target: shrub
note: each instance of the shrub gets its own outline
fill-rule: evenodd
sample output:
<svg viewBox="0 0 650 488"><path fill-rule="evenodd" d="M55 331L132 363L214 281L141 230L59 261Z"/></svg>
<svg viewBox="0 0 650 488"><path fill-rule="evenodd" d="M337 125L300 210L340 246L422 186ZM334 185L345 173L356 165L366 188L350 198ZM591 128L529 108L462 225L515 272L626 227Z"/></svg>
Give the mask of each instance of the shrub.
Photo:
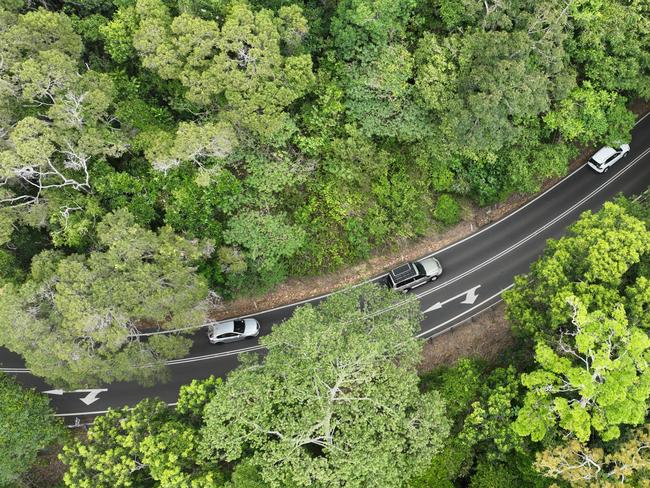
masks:
<svg viewBox="0 0 650 488"><path fill-rule="evenodd" d="M442 194L438 199L434 211L434 218L446 225L450 226L459 222L460 218L461 210L460 206L453 197L447 194Z"/></svg>

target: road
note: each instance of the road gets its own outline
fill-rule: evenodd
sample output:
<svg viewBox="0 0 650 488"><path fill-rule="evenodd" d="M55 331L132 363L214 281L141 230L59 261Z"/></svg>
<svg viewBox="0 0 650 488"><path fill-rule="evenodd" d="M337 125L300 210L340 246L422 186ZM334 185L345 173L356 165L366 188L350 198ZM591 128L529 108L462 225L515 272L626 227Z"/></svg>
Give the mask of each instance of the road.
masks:
<svg viewBox="0 0 650 488"><path fill-rule="evenodd" d="M419 337L428 338L449 330L500 301L502 291L510 287L515 275L527 272L530 265L543 251L547 239L561 237L571 223L575 222L583 211L597 209L621 192L627 195L639 194L650 185L650 116L645 116L634 128L630 154L602 176L583 166L521 208L499 221L435 253L443 265L444 273L438 281L413 290L419 298L425 317ZM165 383L148 388L134 383L115 383L98 390L78 390L70 393L54 389L25 370L20 357L0 348L0 369L15 374L24 385L48 392L56 411L69 422L103 412L110 407L131 406L146 397L158 397L172 405L176 400L179 387L195 379L223 375L237 366L237 355L244 350L253 351L260 350L256 340L217 346L208 343L205 330L198 330L194 337L194 344L188 357L170 362L171 378ZM261 324L261 335L268 334L274 325L289 317L298 303L253 315ZM317 302L324 297L319 297L310 301Z"/></svg>

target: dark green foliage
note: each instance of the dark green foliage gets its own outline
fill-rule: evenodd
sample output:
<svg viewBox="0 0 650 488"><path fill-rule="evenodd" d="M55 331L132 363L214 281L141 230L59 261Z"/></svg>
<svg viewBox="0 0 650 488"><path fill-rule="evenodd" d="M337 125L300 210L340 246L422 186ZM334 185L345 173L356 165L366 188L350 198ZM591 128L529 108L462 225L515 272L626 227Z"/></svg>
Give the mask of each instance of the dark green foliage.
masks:
<svg viewBox="0 0 650 488"><path fill-rule="evenodd" d="M0 486L5 487L19 486L17 481L21 474L29 470L36 460L38 453L58 440L63 440L65 433L65 429L60 421L52 417L53 412L50 406L48 397L32 390L24 389L4 373L0 373Z"/></svg>

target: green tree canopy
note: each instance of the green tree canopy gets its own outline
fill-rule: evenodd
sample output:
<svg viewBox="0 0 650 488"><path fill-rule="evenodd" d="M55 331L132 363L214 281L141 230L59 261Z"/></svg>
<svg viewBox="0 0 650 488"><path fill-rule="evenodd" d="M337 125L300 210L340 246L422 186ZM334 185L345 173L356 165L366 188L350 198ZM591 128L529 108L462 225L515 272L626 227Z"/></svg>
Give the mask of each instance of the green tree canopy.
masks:
<svg viewBox="0 0 650 488"><path fill-rule="evenodd" d="M624 303L626 273L650 251L650 233L642 221L630 215L622 206L609 202L597 213L585 212L577 223L571 226L567 235L558 241L549 241L542 257L531 266L530 273L516 278L514 288L504 294L508 306L507 315L517 331L533 335L540 332L554 335L557 328L570 322L574 310L567 301L568 296L576 296L588 310L599 309L606 313L613 311L620 303ZM635 296L638 288L634 287L629 292Z"/></svg>
<svg viewBox="0 0 650 488"><path fill-rule="evenodd" d="M89 429L86 440L79 439L65 445L61 459L69 467L64 476L65 485L74 488L152 487L165 488L185 488L223 486L224 476L217 462L201 458L198 453L200 441L200 428L203 408L220 384L220 379L211 378L201 382L194 381L189 385L181 387L178 404L173 408L158 400L151 399L143 400L132 409L128 408L113 410L97 418Z"/></svg>
<svg viewBox="0 0 650 488"><path fill-rule="evenodd" d="M416 301L403 298L373 285L365 285L332 296L318 306L306 305L297 309L292 318L275 328L261 343L269 350L262 363L253 357L245 359L242 366L230 374L227 381L205 410L204 448L208 457L218 457L229 462L247 460L260 470L261 477L271 486L330 486L344 483L348 486L399 486L407 477L418 473L439 448L449 429L449 423L444 414L444 405L436 391L420 396L415 368L421 345L412 335L419 327L419 308Z"/></svg>
<svg viewBox="0 0 650 488"><path fill-rule="evenodd" d="M16 486L20 475L29 470L35 462L38 454L42 450L50 446L56 441L64 438L65 430L60 421L55 419L47 397L32 390L24 389L4 373L0 373L0 486Z"/></svg>
<svg viewBox="0 0 650 488"><path fill-rule="evenodd" d="M650 348L650 338L644 330L629 326L623 307L618 307L611 316L599 311L588 313L578 300L569 298L569 303L574 309L572 324L561 329L556 343L538 342L535 351L535 358L539 368L522 376L522 382L528 389L523 406L513 427L517 433L523 436L530 435L533 441L540 441L557 429L565 431L582 442L588 441L594 431L605 441L618 438L624 425L638 425L643 423L647 410L647 402L650 397L650 370L648 361Z"/></svg>
<svg viewBox="0 0 650 488"><path fill-rule="evenodd" d="M306 33L306 23L297 6L281 7L277 15L268 10L253 11L246 3L235 3L228 9L223 25L184 13L174 18L161 0L137 0L135 9L140 20L133 38L134 46L142 58L144 66L157 72L162 78L179 80L187 89L186 95L190 101L204 107L220 102L225 110L225 117L236 124L240 124L267 140L285 140L294 130L287 107L305 94L313 80L311 57L305 54L290 54ZM285 51L284 46L295 46Z"/></svg>
<svg viewBox="0 0 650 488"><path fill-rule="evenodd" d="M181 335L158 335L146 339L136 336L142 330L153 326L170 329L203 323L206 309L202 306L208 290L204 280L196 274L193 263L210 248L179 238L167 226L156 233L140 228L128 212L121 210L107 216L98 227L99 248L88 256L76 255L65 256L47 250L34 259L29 279L21 286L5 285L0 291L0 335L3 345L23 355L32 372L58 385L88 385L119 380L154 381L163 371L165 360L181 356L188 351L191 342Z"/></svg>

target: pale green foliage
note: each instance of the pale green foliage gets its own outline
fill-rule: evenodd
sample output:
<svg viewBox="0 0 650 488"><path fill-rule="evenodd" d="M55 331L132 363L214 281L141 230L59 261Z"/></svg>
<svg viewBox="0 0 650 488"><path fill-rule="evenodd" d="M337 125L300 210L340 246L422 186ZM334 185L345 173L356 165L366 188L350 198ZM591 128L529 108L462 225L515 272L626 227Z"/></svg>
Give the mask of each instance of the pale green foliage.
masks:
<svg viewBox="0 0 650 488"><path fill-rule="evenodd" d="M613 145L629 142L631 130L635 120L634 114L628 111L625 105L625 99L614 92L595 89L590 82L585 82L582 87L574 89L569 96L560 102L558 108L544 116L544 121L549 128L559 131L565 139L572 141L577 141L584 144L594 143L603 143Z"/></svg>
<svg viewBox="0 0 650 488"><path fill-rule="evenodd" d="M555 348L545 342L538 342L535 352L535 358L539 368L522 376L522 383L528 389L523 406L513 427L518 434L524 436L530 435L533 441L540 441L557 427L583 442L589 440L594 430L605 442L620 437L620 429L624 424L637 425L643 423L646 413L646 404L650 394L650 368L648 362L650 347L650 337L639 328L629 326L623 308L619 307L610 315L597 311L588 313L576 298L569 300L575 311L572 324L562 330Z"/></svg>
<svg viewBox="0 0 650 488"><path fill-rule="evenodd" d="M433 214L436 219L446 225L454 225L460 221L461 214L461 210L460 206L453 197L447 194L441 194L436 203Z"/></svg>
<svg viewBox="0 0 650 488"><path fill-rule="evenodd" d="M134 6L126 6L118 9L109 23L101 26L99 30L105 41L105 49L117 63L125 62L136 55L133 45L133 36L137 26L138 18Z"/></svg>
<svg viewBox="0 0 650 488"><path fill-rule="evenodd" d="M436 391L420 395L416 370L421 344L412 336L419 327L420 313L418 303L370 284L333 295L318 306L306 305L297 309L292 318L274 328L273 332L260 341L269 351L261 364L250 356L228 379L205 410L205 455L235 462L246 458L259 469L262 479L272 486L328 486L373 487L400 486L408 476L420 473L447 435L449 424L444 415L444 405Z"/></svg>
<svg viewBox="0 0 650 488"><path fill-rule="evenodd" d="M74 59L78 59L82 53L83 45L80 37L74 33L72 22L65 14L52 12L41 8L19 16L15 20L15 24L8 26L0 32L0 52L2 53L4 62L10 65L29 59L41 51L52 50L58 51Z"/></svg>
<svg viewBox="0 0 650 488"><path fill-rule="evenodd" d="M29 470L35 462L39 452L64 437L64 428L60 421L52 417L53 412L51 408L47 397L34 391L21 388L15 381L4 374L0 372L0 487L21 486L16 483L20 475Z"/></svg>
<svg viewBox="0 0 650 488"><path fill-rule="evenodd" d="M573 311L566 301L568 296L577 296L588 309L599 309L605 312L612 310L623 300L618 289L622 284L624 275L646 253L650 252L650 233L642 221L628 214L624 208L608 201L598 213L584 212L577 223L570 227L568 235L557 241L549 241L543 257L531 266L530 274L515 278L515 287L504 294L508 307L507 314L516 330L530 334L555 330L570 320Z"/></svg>
<svg viewBox="0 0 650 488"><path fill-rule="evenodd" d="M4 89L11 112L7 117L7 132L9 144L0 144L0 173L2 177L0 203L9 206L36 204L61 187L86 192L90 190L89 168L95 160L119 156L127 149L122 132L113 126L112 102L115 95L113 85L108 75L79 69L82 46L80 37L74 33L70 19L65 15L39 10L17 17L14 24L0 31L0 57L2 61L0 72L0 86ZM64 204L60 211L67 212Z"/></svg>
<svg viewBox="0 0 650 488"><path fill-rule="evenodd" d="M200 441L198 426L180 412L174 410L161 401L148 399L139 403L132 409L111 410L106 414L98 417L88 431L87 440L78 440L65 446L61 459L69 467L63 478L66 486L77 488L99 488L155 486L161 488L198 488L222 486L224 479L216 463L200 459L197 453ZM199 417L201 412L192 412ZM190 399L189 404L196 403Z"/></svg>
<svg viewBox="0 0 650 488"><path fill-rule="evenodd" d="M452 55L448 47L443 46L434 34L426 33L420 40L415 56L417 68L415 86L426 106L430 109L437 112L445 112L454 94L456 86L457 68L452 61Z"/></svg>
<svg viewBox="0 0 650 488"><path fill-rule="evenodd" d="M30 279L19 288L7 286L0 290L0 327L3 345L24 356L27 364L34 373L60 385L82 385L132 379L147 382L158 379L163 372L164 360L179 357L187 352L191 341L179 335L155 336L145 342L132 335L141 329L155 325L169 329L203 323L205 316L203 301L207 293L207 287L203 279L197 276L192 264L204 254L205 248L176 236L167 226L157 234L139 227L128 212L121 210L113 214L109 214L98 227L100 249L87 256L76 255L64 256L48 251L41 253L33 261Z"/></svg>
<svg viewBox="0 0 650 488"><path fill-rule="evenodd" d="M650 329L650 277L644 276L639 276L634 284L626 289L626 294L628 299L629 315L631 324L642 328Z"/></svg>
<svg viewBox="0 0 650 488"><path fill-rule="evenodd" d="M246 4L235 4L229 9L222 27L215 22L183 14L173 19L160 0L138 0L136 8L141 20L134 38L134 44L146 67L156 71L163 78L180 80L187 89L187 98L194 103L205 106L215 103L220 96L226 100L226 117L236 124L241 124L268 140L285 140L293 130L293 125L285 109L304 94L313 80L311 57L302 54L285 56L282 52L283 42L295 50L306 32L306 24L296 5L280 10L278 18L269 10L254 11Z"/></svg>
<svg viewBox="0 0 650 488"><path fill-rule="evenodd" d="M184 162L189 162L200 165L217 160L223 160L233 149L237 144L237 138L231 125L227 122L207 123L201 125L191 122L181 122L174 137L165 133L159 133L155 140L146 151L147 157L155 169L165 171L177 166Z"/></svg>

